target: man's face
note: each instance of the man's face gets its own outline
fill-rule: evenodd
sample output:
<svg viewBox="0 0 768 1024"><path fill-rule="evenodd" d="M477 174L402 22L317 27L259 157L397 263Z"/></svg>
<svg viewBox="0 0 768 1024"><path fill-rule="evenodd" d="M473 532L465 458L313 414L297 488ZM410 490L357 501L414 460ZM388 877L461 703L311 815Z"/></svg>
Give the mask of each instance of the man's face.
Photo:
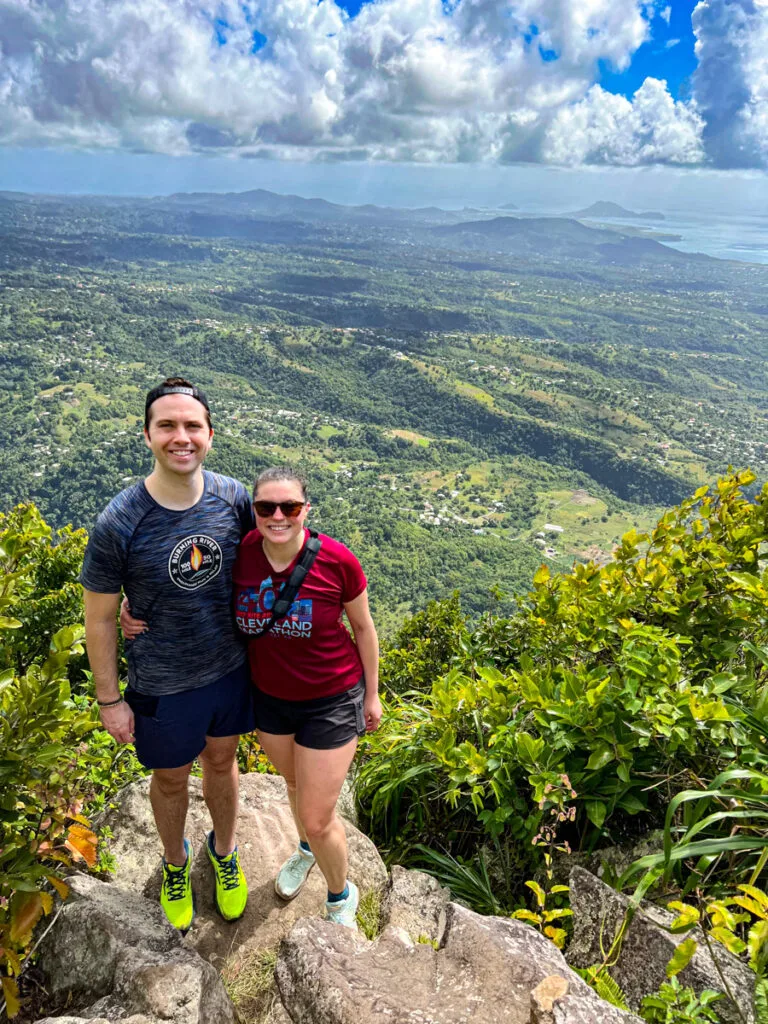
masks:
<svg viewBox="0 0 768 1024"><path fill-rule="evenodd" d="M202 464L212 444L213 431L208 425L205 407L196 399L188 395L173 394L161 397L152 404L149 411L150 418L149 429L144 431L145 439L155 458L159 467L172 473L185 476L195 472Z"/></svg>

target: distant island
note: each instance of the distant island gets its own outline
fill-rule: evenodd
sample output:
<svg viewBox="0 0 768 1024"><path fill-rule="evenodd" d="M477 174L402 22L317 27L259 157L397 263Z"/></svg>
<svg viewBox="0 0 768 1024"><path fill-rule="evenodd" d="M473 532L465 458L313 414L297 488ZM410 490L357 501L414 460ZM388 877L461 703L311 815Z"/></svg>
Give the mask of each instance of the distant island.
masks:
<svg viewBox="0 0 768 1024"><path fill-rule="evenodd" d="M501 204L496 208L503 210L514 211L520 209L517 205L511 202L507 202L509 203Z"/></svg>
<svg viewBox="0 0 768 1024"><path fill-rule="evenodd" d="M576 218L628 218L659 221L663 221L665 217L661 212L635 212L609 201L599 201L586 208L567 215Z"/></svg>

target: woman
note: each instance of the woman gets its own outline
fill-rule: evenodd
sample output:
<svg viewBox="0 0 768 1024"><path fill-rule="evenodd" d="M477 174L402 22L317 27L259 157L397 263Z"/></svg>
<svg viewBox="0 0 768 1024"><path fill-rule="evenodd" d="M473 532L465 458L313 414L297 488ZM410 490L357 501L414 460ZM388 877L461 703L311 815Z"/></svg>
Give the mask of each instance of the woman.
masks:
<svg viewBox="0 0 768 1024"><path fill-rule="evenodd" d="M309 534L304 524L310 507L304 478L288 466L264 470L255 483L253 505L257 528L243 538L233 573L237 626L248 639L251 678L256 688L256 723L259 742L275 768L286 780L291 808L299 836L298 848L279 869L275 884L276 893L286 901L295 898L316 862L327 881L327 919L354 928L359 895L356 885L347 879L347 849L344 828L336 813L337 798L355 753L359 736L378 727L382 712L378 694L378 637L368 608L367 581L356 557L342 544L322 534L320 547L288 613L260 635L271 620L274 603L300 558ZM355 642L341 620L346 611Z"/></svg>

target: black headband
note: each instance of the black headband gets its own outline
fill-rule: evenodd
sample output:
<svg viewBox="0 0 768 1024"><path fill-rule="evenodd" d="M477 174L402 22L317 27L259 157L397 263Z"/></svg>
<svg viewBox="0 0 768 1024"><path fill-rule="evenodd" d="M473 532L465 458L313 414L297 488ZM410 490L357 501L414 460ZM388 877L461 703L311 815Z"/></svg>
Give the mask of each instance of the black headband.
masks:
<svg viewBox="0 0 768 1024"><path fill-rule="evenodd" d="M210 416L210 408L205 393L196 387L180 386L170 386L160 385L149 392L146 398L145 407L145 418L147 417L150 406L159 398L167 395L176 394L183 394L191 396L200 402L206 409Z"/></svg>

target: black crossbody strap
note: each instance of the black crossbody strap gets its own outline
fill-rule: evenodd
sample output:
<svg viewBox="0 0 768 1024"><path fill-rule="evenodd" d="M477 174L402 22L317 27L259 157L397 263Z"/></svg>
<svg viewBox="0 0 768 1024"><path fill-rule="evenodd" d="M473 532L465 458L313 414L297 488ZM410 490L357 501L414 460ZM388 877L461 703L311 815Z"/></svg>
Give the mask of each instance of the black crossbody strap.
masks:
<svg viewBox="0 0 768 1024"><path fill-rule="evenodd" d="M255 634L255 638L264 636L272 630L279 620L286 616L294 602L301 585L312 566L319 551L322 543L316 530L309 528L310 535L305 544L299 561L292 572L290 577L283 585L275 602L270 619L259 633Z"/></svg>

